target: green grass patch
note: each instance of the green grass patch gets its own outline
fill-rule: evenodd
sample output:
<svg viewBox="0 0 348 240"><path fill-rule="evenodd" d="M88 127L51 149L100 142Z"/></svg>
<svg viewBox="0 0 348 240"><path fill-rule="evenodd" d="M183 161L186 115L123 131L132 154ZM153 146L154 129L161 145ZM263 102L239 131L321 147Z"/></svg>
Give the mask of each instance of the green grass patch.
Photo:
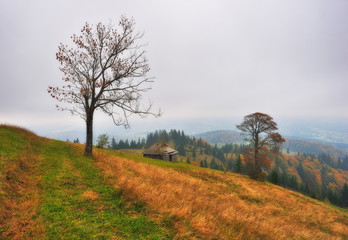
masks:
<svg viewBox="0 0 348 240"><path fill-rule="evenodd" d="M94 165L94 160L90 158L84 157L82 152L63 142L57 141L51 141L42 148L42 152L45 164L42 167L45 173L43 178L42 187L42 204L40 209L40 213L43 217L46 224L47 238L52 239L109 239L117 237L127 239L165 239L169 237L169 232L164 228L156 224L147 217L145 208L143 203L137 203L132 207L127 209L122 203L121 198L121 193L106 185L102 177Z"/></svg>
<svg viewBox="0 0 348 240"><path fill-rule="evenodd" d="M262 200L252 197L251 197L247 195L238 195L238 196L240 199L248 201L248 202L258 204L262 202Z"/></svg>
<svg viewBox="0 0 348 240"><path fill-rule="evenodd" d="M9 160L15 158L19 156L26 145L27 143L23 136L17 132L7 127L3 126L0 125L0 176L2 176L4 170Z"/></svg>
<svg viewBox="0 0 348 240"><path fill-rule="evenodd" d="M4 126L0 126L0 152L1 156L3 156L9 158L18 156L21 152L24 147L26 146L27 142L21 134L16 131L12 130L13 129Z"/></svg>

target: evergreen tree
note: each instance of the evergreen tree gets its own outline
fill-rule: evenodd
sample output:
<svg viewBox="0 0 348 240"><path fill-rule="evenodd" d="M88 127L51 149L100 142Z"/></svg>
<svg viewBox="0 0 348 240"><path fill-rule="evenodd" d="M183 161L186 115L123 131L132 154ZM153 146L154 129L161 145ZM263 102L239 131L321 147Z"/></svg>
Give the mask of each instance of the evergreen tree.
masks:
<svg viewBox="0 0 348 240"><path fill-rule="evenodd" d="M232 159L229 159L227 162L227 170L230 171L233 169L233 163Z"/></svg>
<svg viewBox="0 0 348 240"><path fill-rule="evenodd" d="M310 189L308 183L305 183L305 185L304 192L308 194L310 193Z"/></svg>
<svg viewBox="0 0 348 240"><path fill-rule="evenodd" d="M298 185L297 178L294 176L290 176L288 179L288 185L291 189L292 188L296 190L298 190Z"/></svg>
<svg viewBox="0 0 348 240"><path fill-rule="evenodd" d="M268 178L268 181L274 184L278 184L279 182L278 176L278 172L274 169L273 169L270 174L269 174L267 178Z"/></svg>
<svg viewBox="0 0 348 240"><path fill-rule="evenodd" d="M178 149L178 154L182 156L185 156L186 155L185 150L184 144L180 143L182 144L179 144L178 148L177 151Z"/></svg>
<svg viewBox="0 0 348 240"><path fill-rule="evenodd" d="M241 173L242 171L242 165L240 155L238 155L235 166L234 167L234 171L238 173Z"/></svg>
<svg viewBox="0 0 348 240"><path fill-rule="evenodd" d="M345 183L343 188L341 192L341 203L343 207L348 207L348 187L347 183Z"/></svg>
<svg viewBox="0 0 348 240"><path fill-rule="evenodd" d="M130 146L132 149L136 149L137 147L137 142L134 140L132 140Z"/></svg>
<svg viewBox="0 0 348 240"><path fill-rule="evenodd" d="M208 168L207 158L205 158L204 161L204 167L207 168Z"/></svg>
<svg viewBox="0 0 348 240"><path fill-rule="evenodd" d="M111 143L111 148L113 149L117 149L117 144L115 139L113 136Z"/></svg>
<svg viewBox="0 0 348 240"><path fill-rule="evenodd" d="M280 185L287 186L288 186L288 176L286 172L284 171L280 174L279 179L279 181Z"/></svg>
<svg viewBox="0 0 348 240"><path fill-rule="evenodd" d="M129 149L130 147L130 145L128 139L126 139L124 149Z"/></svg>
<svg viewBox="0 0 348 240"><path fill-rule="evenodd" d="M210 168L213 169L214 169L218 170L218 166L215 160L215 158L213 158L210 164Z"/></svg>
<svg viewBox="0 0 348 240"><path fill-rule="evenodd" d="M328 188L327 193L327 197L329 201L333 204L338 204L338 200L337 195L334 191L333 192L331 188Z"/></svg>
<svg viewBox="0 0 348 240"><path fill-rule="evenodd" d="M195 146L192 153L192 157L195 158L196 158L196 148Z"/></svg>

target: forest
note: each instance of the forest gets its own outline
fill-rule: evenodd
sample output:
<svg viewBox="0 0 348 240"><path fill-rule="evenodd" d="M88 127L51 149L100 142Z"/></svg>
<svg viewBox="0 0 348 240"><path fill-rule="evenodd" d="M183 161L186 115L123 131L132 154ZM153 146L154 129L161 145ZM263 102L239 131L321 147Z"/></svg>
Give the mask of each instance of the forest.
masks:
<svg viewBox="0 0 348 240"><path fill-rule="evenodd" d="M341 158L334 155L322 153L317 154L297 153L290 153L288 148L280 152L279 158L273 159L271 167L263 167L263 171L267 172L267 181L302 193L320 200L329 202L337 206L348 207L348 156ZM178 152L180 160L203 167L223 171L233 172L243 174L247 174L249 166L244 157L244 150L246 146L240 143L226 143L220 146L210 144L201 138L191 137L179 130L171 130L168 132L165 130L158 130L154 132L148 133L146 138L135 140L120 140L117 142L113 137L107 148L116 150L127 149L144 149L159 141L165 142L173 146Z"/></svg>

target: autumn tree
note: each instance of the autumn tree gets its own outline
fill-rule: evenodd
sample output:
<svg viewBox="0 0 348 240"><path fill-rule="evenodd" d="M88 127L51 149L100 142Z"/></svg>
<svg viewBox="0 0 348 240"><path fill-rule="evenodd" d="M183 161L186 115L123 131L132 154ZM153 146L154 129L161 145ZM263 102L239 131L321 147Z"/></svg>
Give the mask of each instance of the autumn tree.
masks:
<svg viewBox="0 0 348 240"><path fill-rule="evenodd" d="M280 134L274 131L278 130L276 121L275 123L272 117L266 114L257 112L256 113L245 116L243 122L236 127L241 131L241 134L245 137L245 141L249 143L248 152L247 159L248 157L248 162L252 164L251 166L252 168L249 173L251 177L257 179L261 171L262 164L270 167L270 161L269 156L273 154L279 154L279 150L282 144L285 140Z"/></svg>
<svg viewBox="0 0 348 240"><path fill-rule="evenodd" d="M146 76L150 69L148 64L148 60L145 56L144 45L140 45L138 42L142 37L143 33L136 33L134 29L135 22L122 16L117 27L100 23L95 26L86 23L82 29L80 35L72 35L73 48L68 48L68 46L61 43L56 54L57 59L61 65L60 69L63 74L63 85L58 87L48 87L48 93L61 103L56 107L60 110L67 110L74 114L81 116L86 121L86 138L85 155L91 155L93 142L93 121L94 113L98 110L102 111L112 118L115 125L120 126L129 127L129 123L128 119L130 115L136 114L142 117L149 115L159 116L159 113L155 113L151 112L152 103L141 105L141 102L143 93L149 90L152 79Z"/></svg>

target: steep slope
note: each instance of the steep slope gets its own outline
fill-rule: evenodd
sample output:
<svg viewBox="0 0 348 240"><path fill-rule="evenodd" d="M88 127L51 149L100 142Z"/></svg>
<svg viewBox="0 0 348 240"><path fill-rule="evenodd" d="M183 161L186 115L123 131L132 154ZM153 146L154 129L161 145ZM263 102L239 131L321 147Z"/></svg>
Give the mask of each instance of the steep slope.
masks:
<svg viewBox="0 0 348 240"><path fill-rule="evenodd" d="M0 220L0 239L84 239L88 238L111 239L193 239L197 238L208 239L344 239L348 237L348 215L347 211L309 198L300 194L271 184L256 182L244 176L201 168L185 163L168 163L122 152L107 150L95 149L95 157L91 159L83 157L83 146L38 137L24 130L0 125ZM22 214L29 210L31 214Z"/></svg>

